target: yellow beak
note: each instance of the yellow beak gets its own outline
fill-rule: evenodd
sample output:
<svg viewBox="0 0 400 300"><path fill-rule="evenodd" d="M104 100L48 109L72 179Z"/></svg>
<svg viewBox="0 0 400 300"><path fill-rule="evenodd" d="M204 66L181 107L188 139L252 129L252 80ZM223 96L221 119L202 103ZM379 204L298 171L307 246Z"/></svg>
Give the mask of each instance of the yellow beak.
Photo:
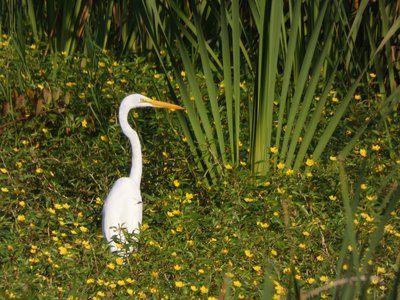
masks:
<svg viewBox="0 0 400 300"><path fill-rule="evenodd" d="M184 109L184 108L178 105L169 103L156 100L151 99L146 97L146 98L141 99L145 102L147 102L151 104L155 107L160 108L165 108L173 110L179 110Z"/></svg>

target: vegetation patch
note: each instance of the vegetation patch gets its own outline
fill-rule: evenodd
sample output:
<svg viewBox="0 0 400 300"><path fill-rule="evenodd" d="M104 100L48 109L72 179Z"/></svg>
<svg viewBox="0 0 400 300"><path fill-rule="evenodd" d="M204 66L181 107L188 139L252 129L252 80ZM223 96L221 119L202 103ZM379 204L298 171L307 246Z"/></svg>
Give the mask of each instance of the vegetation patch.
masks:
<svg viewBox="0 0 400 300"><path fill-rule="evenodd" d="M345 139L350 138L379 105L380 97L370 71L370 84L361 88L355 95L343 125L335 133L329 149L318 163L308 156L301 171L288 168L278 159L276 147L269 148L270 163L276 165L275 171L264 178L252 178L247 159L249 137L244 136L240 148L243 158L236 167L227 164L222 167L223 173L216 184L208 185L206 175L201 172L173 113L165 111L134 110L130 121L141 137L144 157L144 170L142 187L145 210L137 250L127 260L110 254L100 231L100 219L102 204L112 184L118 177L125 176L130 168L130 145L118 126L116 112L121 99L128 93L137 92L168 102L169 90L155 66L139 57L128 60L117 59L104 50L96 54L96 60L76 54L72 56L60 52L43 58L40 46L32 45L27 49L25 64L19 59L7 36L3 36L0 52L0 63L9 65L7 73L0 75L3 112L0 127L0 206L2 213L0 220L0 296L7 298L89 298L220 299L224 297L248 299L269 295L276 299L288 297L297 289L306 298L315 294L322 298L329 298L342 289L357 286L372 298L383 298L397 290L394 278L398 278L399 220L399 146L400 128L397 112L370 126L371 133L359 142L344 161L338 154ZM332 88L324 115L329 118L331 110L340 100L340 91ZM318 106L317 96L313 105Z"/></svg>

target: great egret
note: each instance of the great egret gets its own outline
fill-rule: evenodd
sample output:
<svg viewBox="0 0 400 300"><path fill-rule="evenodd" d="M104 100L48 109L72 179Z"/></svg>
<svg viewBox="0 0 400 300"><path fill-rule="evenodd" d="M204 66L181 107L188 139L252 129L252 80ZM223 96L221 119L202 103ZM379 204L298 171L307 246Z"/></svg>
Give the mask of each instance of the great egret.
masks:
<svg viewBox="0 0 400 300"><path fill-rule="evenodd" d="M140 189L140 185L142 173L142 157L140 141L136 132L128 123L128 114L131 109L145 107L166 108L175 110L184 108L177 105L154 100L139 94L133 94L124 98L119 109L119 118L120 126L124 134L129 138L132 149L132 164L129 177L124 177L117 180L112 187L105 201L102 212L102 228L103 234L110 246L112 252L119 251L118 247L113 239L115 239L122 245L126 244L125 230L130 234L138 234L140 230L139 227L142 221L142 215L143 207Z"/></svg>

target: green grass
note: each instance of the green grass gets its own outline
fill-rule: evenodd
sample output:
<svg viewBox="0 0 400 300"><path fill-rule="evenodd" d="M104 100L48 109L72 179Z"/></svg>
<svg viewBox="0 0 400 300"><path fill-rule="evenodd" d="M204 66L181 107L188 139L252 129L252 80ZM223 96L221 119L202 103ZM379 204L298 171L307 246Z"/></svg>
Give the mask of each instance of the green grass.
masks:
<svg viewBox="0 0 400 300"><path fill-rule="evenodd" d="M272 280L272 293L276 299L289 297L294 281L304 293L329 285L318 294L322 298L329 298L338 290L328 289L331 282L338 286L338 268L348 277L357 274L352 243L342 243L346 225L345 196L350 197L355 220L350 220L357 232L356 245L361 254L381 219L384 198L399 179L399 146L400 126L396 114L371 125L368 133L346 159L346 174L341 173L336 156L381 100L374 81L360 89L341 127L337 130L329 148L318 164L309 158L307 169L296 173L280 165L271 176L256 183L251 177L247 161L248 145L240 145L241 163L236 169L226 165L218 185L206 186L179 127L175 111L135 110L131 121L142 139L144 162L142 190L145 206L143 225L137 252L133 253L125 265L108 251L100 229L102 204L112 183L119 177L126 176L130 167L130 148L116 121L116 113L120 101L127 93L138 92L169 102L166 83L160 79L156 67L139 58L116 61L110 54L99 52L96 63L78 55L71 57L58 53L44 59L37 47L29 48L26 58L26 69L21 67L19 59L5 40L0 46L0 64L8 63L8 72L0 75L2 103L11 103L9 114L1 118L0 137L0 298L122 299L131 297L147 299L217 299L224 295L230 299L255 299L268 292L265 286ZM366 275L375 275L367 290L368 298L377 299L388 296L399 268L400 226L400 207L397 200L375 252L363 267L372 269ZM328 121L330 114L329 106L335 106L340 99L340 91L332 91L324 116ZM49 89L51 98L47 95L38 115L34 114L43 95L43 88ZM14 93L25 96L25 105L17 109ZM339 175L346 176L349 192L343 193ZM338 287L351 285L349 279ZM271 160L277 159L272 148Z"/></svg>

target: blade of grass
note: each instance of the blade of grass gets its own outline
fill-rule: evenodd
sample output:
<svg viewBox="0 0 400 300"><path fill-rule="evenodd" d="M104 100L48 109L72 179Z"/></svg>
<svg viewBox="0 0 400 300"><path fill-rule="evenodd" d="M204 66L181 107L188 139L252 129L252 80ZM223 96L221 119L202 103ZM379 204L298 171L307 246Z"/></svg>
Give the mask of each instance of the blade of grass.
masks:
<svg viewBox="0 0 400 300"><path fill-rule="evenodd" d="M225 6L225 1L221 1L220 5L220 9L221 29L220 35L222 51L223 79L225 99L227 116L227 121L229 137L229 141L230 149L235 149L234 130L234 122L233 105L234 101L233 94L233 89L231 65L231 53L229 39L229 31L227 19L227 9ZM231 151L231 161L234 162L235 160L235 156L234 151Z"/></svg>
<svg viewBox="0 0 400 300"><path fill-rule="evenodd" d="M308 78L309 70L313 61L314 55L322 26L326 11L328 6L328 2L324 2L321 8L320 7L318 18L315 25L314 25L310 40L307 45L306 53L303 61L302 62L301 68L296 86L289 110L289 114L287 120L286 130L284 136L281 148L279 155L279 159L282 161L286 159L290 138L292 134L292 130L296 124L295 123L295 119L298 112L299 107L304 88Z"/></svg>
<svg viewBox="0 0 400 300"><path fill-rule="evenodd" d="M389 39L385 44L385 54L387 71L386 73L388 76L390 88L391 92L392 91L396 88L396 84L395 79L393 64L391 52L391 44ZM382 31L382 35L386 35L389 29L389 21L388 16L386 10L385 1L379 1L379 12L380 10L379 16L381 17Z"/></svg>
<svg viewBox="0 0 400 300"><path fill-rule="evenodd" d="M310 129L302 127L310 113L309 109L314 98L315 92L320 81L321 70L324 63L330 50L331 43L329 42L332 38L333 34L333 25L326 38L324 47L321 53L317 56L317 61L314 65L311 76L311 80L308 85L305 92L304 99L301 106L295 126L294 126L289 148L285 164L287 167L291 167L293 160L299 156L299 152L295 154L296 147L297 147L301 132L305 129L306 131ZM299 160L303 161L305 157L299 157ZM316 132L311 132L313 136Z"/></svg>
<svg viewBox="0 0 400 300"><path fill-rule="evenodd" d="M213 122L215 125L215 130L217 137L219 148L219 155L215 154L217 157L221 157L223 165L227 164L226 163L225 150L225 145L222 126L221 122L220 109L218 105L218 97L216 87L213 79L214 76L211 70L211 63L208 57L206 48L207 42L206 42L201 28L200 17L194 9L194 23L196 27L196 34L199 47L199 51L200 55L205 78L206 85L211 108Z"/></svg>
<svg viewBox="0 0 400 300"><path fill-rule="evenodd" d="M179 64L175 61L172 48L168 41L165 31L160 27L160 32L165 38L167 50L171 55L170 57L173 69L176 74L176 78L181 95L180 97L184 104L194 136L193 139L192 134L188 129L186 118L183 117L183 114L178 114L179 120L186 136L191 150L196 159L199 164L199 168L202 169L204 164L205 170L205 176L208 174L213 182L216 177L215 171L210 160L209 149L207 146L206 138L199 119L196 112L195 104L189 99L191 98L184 82L180 74L181 70L178 68ZM167 77L168 77L167 69L163 62L154 32L147 10L144 8L145 17L143 19L145 25L150 36L150 38L156 50L156 53L159 58L160 63ZM171 94L176 98L172 85L168 80L170 88ZM185 59L186 63L190 62L187 55L183 49L186 56ZM191 69L191 78L196 77ZM194 140L196 140L199 148L195 147ZM156 16L159 11L153 11ZM178 33L175 27L174 32ZM200 155L197 151L198 148L200 151Z"/></svg>
<svg viewBox="0 0 400 300"><path fill-rule="evenodd" d="M364 133L370 124L381 116L382 120L384 118L395 109L395 105L393 105L393 102L399 102L400 91L400 87L397 87L389 97L387 97L385 101L383 101L379 107L373 114L358 130L350 141L346 143L346 145L340 152L338 156L342 158L346 158L350 152L354 147L360 138Z"/></svg>
<svg viewBox="0 0 400 300"><path fill-rule="evenodd" d="M301 13L301 0L296 0L291 17L291 29L289 35L288 49L287 51L286 60L284 64L284 71L282 83L281 93L279 101L279 105L278 120L277 128L276 132L275 145L279 145L280 144L282 129L284 121L284 114L286 110L287 97L289 89L290 81L293 68L293 62L295 57L295 53L298 35L299 35L299 21ZM275 161L276 166L277 161Z"/></svg>
<svg viewBox="0 0 400 300"><path fill-rule="evenodd" d="M37 23L35 15L35 11L34 6L32 0L26 0L27 7L27 11L31 26L32 30L33 37L35 42L39 42L39 39L37 27Z"/></svg>
<svg viewBox="0 0 400 300"><path fill-rule="evenodd" d="M183 63L184 68L186 71L187 78L191 92L194 98L196 112L200 118L201 125L204 130L204 138L201 138L203 144L198 145L208 150L214 162L218 164L218 153L215 142L212 126L210 120L208 116L208 111L205 105L198 81L197 80L195 70L191 62L188 54L181 40L178 39L177 42L178 49ZM185 84L182 79L179 79L178 83L182 89L180 90L182 91ZM190 121L198 116L193 115L189 117ZM186 98L187 102L191 100L187 92ZM223 169L220 167L216 169L219 172ZM180 71L176 76L180 78Z"/></svg>
<svg viewBox="0 0 400 300"><path fill-rule="evenodd" d="M345 229L343 242L340 254L339 255L339 260L344 261L349 252L349 249L351 249L349 254L352 258L353 269L354 269L357 276L360 274L359 268L360 264L359 252L359 248L357 244L357 237L356 239L357 232L354 226L354 217L355 211L353 210L350 198L350 191L349 191L347 175L345 169L345 165L343 160L339 160L339 178L344 210L345 214ZM337 277L340 275L340 271L337 273Z"/></svg>
<svg viewBox="0 0 400 300"><path fill-rule="evenodd" d="M251 161L254 174L266 175L270 165L270 155L269 150L271 146L271 142L273 122L273 104L275 97L275 90L276 76L278 72L277 63L278 65L279 44L281 36L281 23L283 19L283 3L280 1L272 1L270 8L265 2L261 2L261 18L262 30L260 34L259 50L258 55L258 67L255 92L256 96L253 111L253 121L251 137Z"/></svg>
<svg viewBox="0 0 400 300"><path fill-rule="evenodd" d="M293 168L298 169L301 165L305 157L307 151L312 141L315 137L315 133L318 126L322 117L324 108L334 81L337 68L338 64L337 63L335 67L332 71L328 79L324 89L317 106L313 114L312 115L311 119L306 126L307 130L306 130L296 157L296 159Z"/></svg>
<svg viewBox="0 0 400 300"><path fill-rule="evenodd" d="M332 117L329 122L318 142L317 146L313 152L312 156L314 160L318 160L320 156L325 148L338 125L340 121L346 110L349 103L353 98L355 92L361 80L363 73L362 73L351 86L349 90Z"/></svg>
<svg viewBox="0 0 400 300"><path fill-rule="evenodd" d="M239 151L240 119L240 104L241 100L240 89L240 79L241 75L240 68L240 29L239 22L233 22L232 27L232 41L233 63L233 89L234 111L234 148L232 149L234 157L234 161L237 165L239 162ZM239 0L234 0L232 4L232 20L240 20L239 11Z"/></svg>
<svg viewBox="0 0 400 300"><path fill-rule="evenodd" d="M185 35L189 40L193 34L194 36L196 32L196 27L194 24L187 16L179 7L177 3L175 3L175 1L170 0L168 3L177 15L177 16L181 22L182 21L183 23L189 30ZM216 64L216 68L217 68L222 71L222 64L219 59L218 56L213 49L212 49L207 43L206 48L209 54L212 58L212 61ZM198 45L197 44L194 39L191 39L191 43L194 48ZM182 26L181 29L185 29Z"/></svg>
<svg viewBox="0 0 400 300"><path fill-rule="evenodd" d="M350 61L354 53L355 42L358 34L359 34L359 28L360 28L364 12L367 6L369 1L367 0L362 0L358 7L356 15L353 21L348 35L345 44L347 44L349 48L347 52L346 61L346 69L349 69ZM342 21L342 26L345 28L349 23L347 19L346 14L340 14L341 17L342 15L345 19L341 19ZM339 6L343 6L343 3L340 1L336 1L337 5Z"/></svg>

